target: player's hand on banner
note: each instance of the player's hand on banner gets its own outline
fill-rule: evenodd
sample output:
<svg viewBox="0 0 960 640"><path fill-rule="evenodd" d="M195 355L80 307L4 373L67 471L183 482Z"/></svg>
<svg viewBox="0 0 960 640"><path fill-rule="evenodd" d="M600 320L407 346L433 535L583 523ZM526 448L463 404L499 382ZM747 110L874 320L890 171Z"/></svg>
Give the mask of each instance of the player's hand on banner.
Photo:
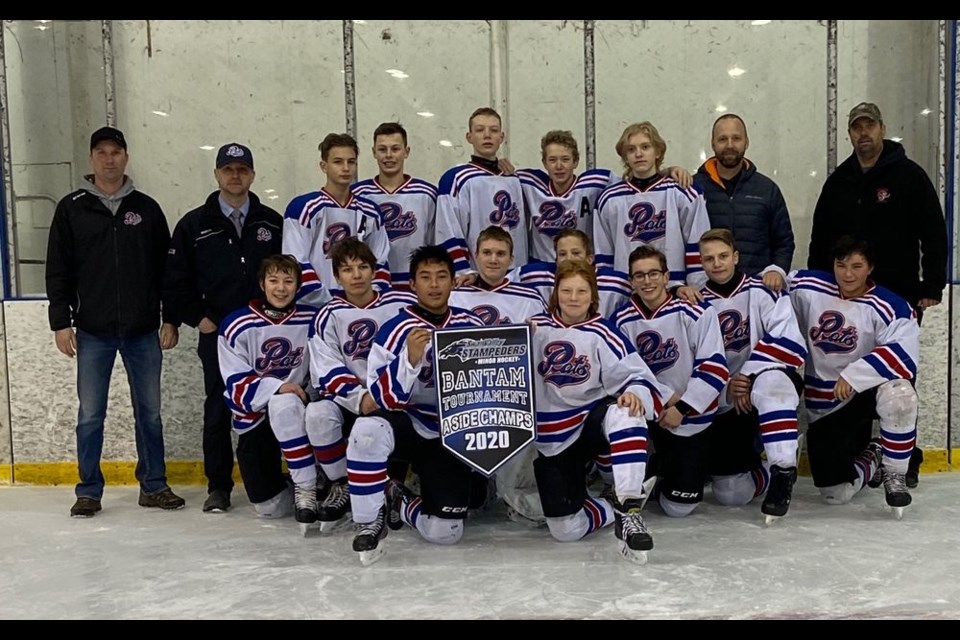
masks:
<svg viewBox="0 0 960 640"><path fill-rule="evenodd" d="M407 338L407 352L409 364L415 367L422 361L424 353L431 337L431 332L423 327L412 329Z"/></svg>
<svg viewBox="0 0 960 640"><path fill-rule="evenodd" d="M201 333L208 334L216 332L218 328L216 324L208 318L204 317L200 322L197 327Z"/></svg>
<svg viewBox="0 0 960 640"><path fill-rule="evenodd" d="M939 305L941 301L931 298L921 298L918 303L919 309L926 309L933 306Z"/></svg>
<svg viewBox="0 0 960 640"><path fill-rule="evenodd" d="M837 381L833 391L835 398L841 401L846 400L854 394L855 392L851 385L841 376Z"/></svg>
<svg viewBox="0 0 960 640"><path fill-rule="evenodd" d="M775 271L769 271L763 275L762 281L767 288L775 292L781 291L784 287L786 283L782 275Z"/></svg>
<svg viewBox="0 0 960 640"><path fill-rule="evenodd" d="M458 288L462 286L468 286L472 285L477 281L478 275L477 273L469 273L456 277L454 283L455 288Z"/></svg>
<svg viewBox="0 0 960 640"><path fill-rule="evenodd" d="M693 182L693 177L687 170L679 166L670 166L663 170L662 175L668 176L684 188L689 188Z"/></svg>
<svg viewBox="0 0 960 640"><path fill-rule="evenodd" d="M677 408L672 406L662 412L658 420L659 425L670 430L673 430L679 427L682 421L683 416Z"/></svg>
<svg viewBox="0 0 960 640"><path fill-rule="evenodd" d="M359 407L361 415L368 415L380 409L368 391L363 396L360 403L360 407Z"/></svg>
<svg viewBox="0 0 960 640"><path fill-rule="evenodd" d="M689 285L684 285L677 288L675 292L675 295L680 298L691 304L695 304L698 302L703 300L703 296L699 292Z"/></svg>
<svg viewBox="0 0 960 640"><path fill-rule="evenodd" d="M280 387L276 393L279 394L294 393L299 397L304 404L308 404L308 398L304 389L299 384L288 382L280 386Z"/></svg>
<svg viewBox="0 0 960 640"><path fill-rule="evenodd" d="M58 350L65 355L72 358L76 355L77 346L75 333L72 328L66 328L55 331L55 343Z"/></svg>
<svg viewBox="0 0 960 640"><path fill-rule="evenodd" d="M168 323L163 323L161 327L159 337L160 347L162 350L166 350L174 348L178 344L179 334L178 326Z"/></svg>
<svg viewBox="0 0 960 640"><path fill-rule="evenodd" d="M617 406L628 409L628 413L631 417L644 414L645 409L641 400L638 396L631 392L625 392L617 399Z"/></svg>
<svg viewBox="0 0 960 640"><path fill-rule="evenodd" d="M503 174L512 174L516 172L516 168L510 160L506 158L500 158L498 161L499 167Z"/></svg>

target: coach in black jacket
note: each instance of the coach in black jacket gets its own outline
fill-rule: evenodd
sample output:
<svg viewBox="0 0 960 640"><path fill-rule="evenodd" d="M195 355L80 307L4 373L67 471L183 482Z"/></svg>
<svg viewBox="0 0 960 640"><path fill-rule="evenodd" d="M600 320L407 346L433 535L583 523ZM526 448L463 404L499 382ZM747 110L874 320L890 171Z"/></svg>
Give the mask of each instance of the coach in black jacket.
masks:
<svg viewBox="0 0 960 640"><path fill-rule="evenodd" d="M746 128L742 119L734 114L725 114L714 122L711 137L711 144L715 155L704 163L694 177L703 192L711 227L727 229L733 234L740 257L739 268L748 274L763 278L766 285L776 290L781 289L790 270L795 247L793 231L785 201L778 186L768 177L758 172L754 164L744 157L749 144Z"/></svg>
<svg viewBox="0 0 960 640"><path fill-rule="evenodd" d="M214 174L220 189L210 194L203 205L187 213L176 225L167 262L166 293L174 307L174 319L199 329L198 352L203 368L205 394L203 434L204 469L208 480L208 496L202 509L206 512L221 512L229 509L234 459L231 435L231 417L224 398L224 386L218 360L218 327L224 317L260 295L257 274L261 260L282 251L282 217L278 212L262 204L256 195L249 191L255 177L251 150L243 145L232 143L223 146L218 152ZM274 451L266 452L279 458L280 451L273 439Z"/></svg>

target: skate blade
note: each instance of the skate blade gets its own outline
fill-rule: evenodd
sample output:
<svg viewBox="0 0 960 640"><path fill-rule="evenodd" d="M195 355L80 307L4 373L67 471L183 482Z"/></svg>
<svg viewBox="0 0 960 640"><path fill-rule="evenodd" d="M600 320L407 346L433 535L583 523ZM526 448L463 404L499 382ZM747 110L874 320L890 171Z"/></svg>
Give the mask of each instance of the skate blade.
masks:
<svg viewBox="0 0 960 640"><path fill-rule="evenodd" d="M380 559L385 554L385 547L382 540L381 540L377 547L371 550L358 552L358 555L361 563L364 567L372 565Z"/></svg>
<svg viewBox="0 0 960 640"><path fill-rule="evenodd" d="M304 537L308 537L311 531L320 529L317 522L312 523L298 523L301 534Z"/></svg>
<svg viewBox="0 0 960 640"><path fill-rule="evenodd" d="M537 518L531 518L522 514L512 507L508 507L506 515L510 521L532 528L539 528L547 525L545 517Z"/></svg>
<svg viewBox="0 0 960 640"><path fill-rule="evenodd" d="M620 555L627 560L633 563L641 566L646 564L648 559L648 551L634 550L629 548L625 542L620 542L619 549Z"/></svg>
<svg viewBox="0 0 960 640"><path fill-rule="evenodd" d="M900 507L890 507L896 520L900 521L903 517L906 506Z"/></svg>
<svg viewBox="0 0 960 640"><path fill-rule="evenodd" d="M347 512L343 517L335 521L318 521L318 529L321 534L330 534L347 528L352 522L352 517L350 512Z"/></svg>
<svg viewBox="0 0 960 640"><path fill-rule="evenodd" d="M766 515L764 517L765 526L769 527L776 523L777 521L781 519L786 516Z"/></svg>

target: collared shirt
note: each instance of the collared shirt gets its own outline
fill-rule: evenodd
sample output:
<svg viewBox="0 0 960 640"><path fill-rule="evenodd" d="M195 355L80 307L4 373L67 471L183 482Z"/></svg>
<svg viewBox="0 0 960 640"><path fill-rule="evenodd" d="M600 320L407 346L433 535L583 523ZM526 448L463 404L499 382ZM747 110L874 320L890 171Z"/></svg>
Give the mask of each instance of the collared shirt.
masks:
<svg viewBox="0 0 960 640"><path fill-rule="evenodd" d="M225 201L221 194L218 198L220 207L224 215L225 215L229 220L234 209L234 207ZM248 197L247 199L239 208L241 214L240 223L242 228L250 207L250 201Z"/></svg>

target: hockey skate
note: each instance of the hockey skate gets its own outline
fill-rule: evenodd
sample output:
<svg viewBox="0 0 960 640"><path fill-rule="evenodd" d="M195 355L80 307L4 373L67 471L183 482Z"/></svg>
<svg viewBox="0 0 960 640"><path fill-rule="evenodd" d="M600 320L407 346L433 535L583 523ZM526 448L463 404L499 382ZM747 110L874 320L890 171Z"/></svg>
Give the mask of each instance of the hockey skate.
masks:
<svg viewBox="0 0 960 640"><path fill-rule="evenodd" d="M389 533L389 529L386 525L386 505L380 507L375 521L368 523L356 523L356 533L352 545L353 550L358 552L360 561L363 566L368 566L380 559L385 552L385 548L381 541Z"/></svg>
<svg viewBox="0 0 960 640"><path fill-rule="evenodd" d="M615 537L619 540L619 552L625 559L640 565L647 564L647 552L653 548L653 540L646 527L640 514L642 503L640 499L628 499L621 505L615 503Z"/></svg>
<svg viewBox="0 0 960 640"><path fill-rule="evenodd" d="M402 510L417 496L408 488L403 483L396 480L390 480L386 488L387 522L388 528L395 531L402 528L404 523L401 517Z"/></svg>
<svg viewBox="0 0 960 640"><path fill-rule="evenodd" d="M330 483L328 493L316 511L319 524L320 533L331 533L341 528L350 521L350 495L346 478Z"/></svg>
<svg viewBox="0 0 960 640"><path fill-rule="evenodd" d="M295 519L299 526L302 535L307 536L310 529L315 528L317 519L317 511L316 490L315 486L299 485L294 485L294 493Z"/></svg>
<svg viewBox="0 0 960 640"><path fill-rule="evenodd" d="M897 520L902 519L904 509L912 503L912 498L906 485L905 474L888 470L883 467L882 480L885 492L886 503L892 510Z"/></svg>
<svg viewBox="0 0 960 640"><path fill-rule="evenodd" d="M876 470L872 476L867 482L867 486L871 488L878 488L883 482L882 457L882 447L878 439L873 439L861 455L871 456L872 455L876 465Z"/></svg>
<svg viewBox="0 0 960 640"><path fill-rule="evenodd" d="M770 484L760 510L765 516L765 524L769 526L787 514L792 497L792 490L797 478L797 467L787 468L782 468L774 464L770 469Z"/></svg>

